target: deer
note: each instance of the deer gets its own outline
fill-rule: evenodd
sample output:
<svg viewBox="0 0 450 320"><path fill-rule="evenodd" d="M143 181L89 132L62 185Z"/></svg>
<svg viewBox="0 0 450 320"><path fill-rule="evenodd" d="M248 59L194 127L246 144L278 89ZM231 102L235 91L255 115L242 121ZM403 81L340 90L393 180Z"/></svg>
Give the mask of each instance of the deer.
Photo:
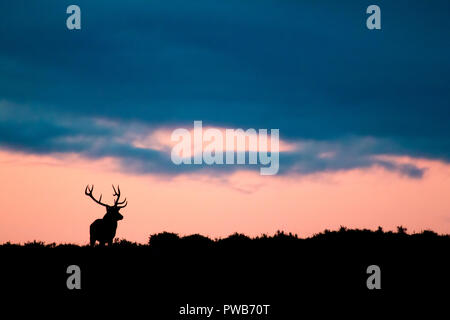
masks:
<svg viewBox="0 0 450 320"><path fill-rule="evenodd" d="M110 246L111 246L116 233L117 226L117 222L123 219L123 216L119 213L120 209L126 207L128 203L126 199L120 202L121 191L119 185L116 191L116 187L112 186L114 191L113 196L116 197L112 206L106 204L102 202L102 194L97 201L93 195L94 186L93 184L91 188L88 184L85 189L85 195L90 197L94 202L105 207L107 212L102 219L98 219L93 222L90 226L90 245L95 246L97 240L99 242L100 246L104 246L106 242Z"/></svg>

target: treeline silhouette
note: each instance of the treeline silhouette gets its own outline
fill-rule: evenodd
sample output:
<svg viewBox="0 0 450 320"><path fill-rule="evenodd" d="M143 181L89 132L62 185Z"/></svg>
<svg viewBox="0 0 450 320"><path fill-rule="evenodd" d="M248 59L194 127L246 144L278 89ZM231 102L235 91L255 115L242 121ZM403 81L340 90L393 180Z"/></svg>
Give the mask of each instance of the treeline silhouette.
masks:
<svg viewBox="0 0 450 320"><path fill-rule="evenodd" d="M444 234L441 235L431 230L424 230L419 233L407 233L407 229L402 226L398 226L396 232L390 231L385 232L381 226L375 231L368 229L351 229L342 226L340 229L333 231L326 229L322 232L306 238L302 238L295 234L282 231L278 231L273 235L264 234L254 237L250 237L244 234L239 233L235 233L225 238L218 238L212 239L206 236L196 234L181 236L179 234L170 232L163 232L150 235L148 243L145 244L129 241L125 239L115 238L112 247L121 248L140 248L149 247L157 249L174 249L178 247L185 249L190 248L217 248L231 246L272 245L280 245L305 244L315 242L334 242L338 241L349 242L356 241L360 242L397 241L407 241L416 242L432 240L437 241L450 241L450 234ZM88 247L89 244L83 245L79 245L67 243L60 244L54 243L47 243L37 240L18 244L8 242L0 244L0 248L15 247L40 248L67 248Z"/></svg>

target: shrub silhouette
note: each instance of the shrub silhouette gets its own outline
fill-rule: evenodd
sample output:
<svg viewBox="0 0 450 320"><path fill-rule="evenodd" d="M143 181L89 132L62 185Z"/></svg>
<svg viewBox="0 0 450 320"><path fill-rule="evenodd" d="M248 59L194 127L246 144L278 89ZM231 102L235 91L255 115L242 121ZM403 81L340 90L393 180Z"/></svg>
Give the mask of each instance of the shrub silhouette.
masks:
<svg viewBox="0 0 450 320"><path fill-rule="evenodd" d="M400 234L406 234L407 228L405 228L402 226L398 226L397 229L397 233Z"/></svg>
<svg viewBox="0 0 450 320"><path fill-rule="evenodd" d="M213 240L209 238L199 234L194 234L192 235L186 236L182 238L181 239L182 243L184 247L199 247L206 248L212 246L214 242Z"/></svg>
<svg viewBox="0 0 450 320"><path fill-rule="evenodd" d="M274 235L270 236L266 234L251 238L241 233L235 233L225 238L214 239L198 234L189 235L181 237L176 233L167 232L163 232L150 235L148 243L144 244L129 241L125 239L114 239L112 247L121 248L150 247L159 249L190 248L239 247L276 245L281 246L291 243L314 242L321 242L332 243L336 241L352 242L354 243L362 241L389 241L415 239L440 240L446 241L450 240L450 235L440 235L431 230L424 230L420 233L414 233L410 234L406 233L407 229L399 225L395 233L391 231L386 232L380 227L375 231L364 229L350 229L343 227L336 231L325 230L308 238L300 238L297 234L287 233L278 230ZM41 241L33 240L22 245L9 242L0 244L1 248L15 248L19 247L32 248L78 248L83 246L72 244L61 244L51 243L47 244Z"/></svg>
<svg viewBox="0 0 450 320"><path fill-rule="evenodd" d="M167 232L161 232L163 233L154 234L149 237L149 241L148 244L153 247L157 247L164 246L172 247L176 246L179 242L180 239L178 235L179 234Z"/></svg>
<svg viewBox="0 0 450 320"><path fill-rule="evenodd" d="M142 245L135 242L132 242L125 239L121 239L115 238L113 244L114 247L131 248L133 248L141 246Z"/></svg>
<svg viewBox="0 0 450 320"><path fill-rule="evenodd" d="M235 233L231 235L224 239L221 239L218 241L223 242L229 243L234 242L247 242L251 240L249 237L243 234L237 233Z"/></svg>
<svg viewBox="0 0 450 320"><path fill-rule="evenodd" d="M40 241L37 241L35 240L31 242L26 242L24 245L24 247L33 248L45 248L46 246L44 242Z"/></svg>

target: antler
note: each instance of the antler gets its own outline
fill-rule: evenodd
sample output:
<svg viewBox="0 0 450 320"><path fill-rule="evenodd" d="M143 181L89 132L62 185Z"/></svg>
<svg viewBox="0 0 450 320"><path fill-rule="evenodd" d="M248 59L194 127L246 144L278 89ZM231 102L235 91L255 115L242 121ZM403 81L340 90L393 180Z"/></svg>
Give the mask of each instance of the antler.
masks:
<svg viewBox="0 0 450 320"><path fill-rule="evenodd" d="M96 200L93 195L94 184L90 189L89 186L90 185L87 185L85 191L85 195L89 196L90 198L96 202L96 203L106 207L108 207L109 206L101 202L102 196L101 194L99 200Z"/></svg>
<svg viewBox="0 0 450 320"><path fill-rule="evenodd" d="M117 198L114 203L114 206L118 208L123 208L127 206L127 201L125 197L125 200L119 202L119 201L121 194L120 187L118 184L117 190L117 192L114 186L115 185L112 185L114 192L113 196L117 196Z"/></svg>

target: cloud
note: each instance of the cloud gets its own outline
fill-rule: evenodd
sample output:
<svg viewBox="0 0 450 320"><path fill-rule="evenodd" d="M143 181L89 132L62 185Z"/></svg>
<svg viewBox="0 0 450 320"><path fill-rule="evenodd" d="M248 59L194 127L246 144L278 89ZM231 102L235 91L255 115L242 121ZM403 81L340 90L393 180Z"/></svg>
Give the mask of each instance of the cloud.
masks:
<svg viewBox="0 0 450 320"><path fill-rule="evenodd" d="M40 154L65 153L77 153L85 157L94 159L110 157L119 160L121 170L134 173L172 175L200 172L214 175L235 172L241 170L259 170L260 165L217 165L213 167L205 165L184 165L178 166L172 163L170 156L172 143L167 136L174 128L166 127L147 127L141 123L115 122L101 119L81 118L54 118L50 116L37 116L24 106L20 119L16 118L14 114L21 106L2 101L0 107L2 118L0 122L0 147L24 152ZM280 154L280 174L309 174L324 171L336 171L357 168L366 168L377 165L413 178L421 178L425 170L412 164L398 164L395 159L375 157L381 145L385 146L388 142L370 138L353 137L334 141L326 141L303 140L293 144L286 144L281 140L282 147ZM246 160L250 152L246 151Z"/></svg>
<svg viewBox="0 0 450 320"><path fill-rule="evenodd" d="M124 167L140 172L172 172L199 170L199 167L172 168L164 150L136 148L123 136L170 127L187 127L195 120L203 120L207 125L230 128L279 128L281 137L289 143L311 143L302 152L284 152L281 156L281 171L286 174L292 172L307 173L377 165L414 177L420 177L423 169L395 165L393 161L381 162L373 157L381 154L420 157L450 161L450 86L450 44L442 40L450 26L446 14L450 9L448 0L424 4L419 1L399 1L381 4L383 9L396 19L384 19L382 32L372 34L364 27L365 10L351 2L323 1L314 5L306 1L231 1L214 2L201 0L195 5L179 0L123 3L111 1L106 4L81 0L77 3L82 9L82 31L70 32L65 27L65 3L60 1L26 2L18 0L11 4L0 4L0 37L3 43L0 58L0 141L1 147L33 153L77 152L89 157L113 156L123 159ZM419 22L414 15L417 8L423 13ZM225 166L217 171L237 170Z"/></svg>

